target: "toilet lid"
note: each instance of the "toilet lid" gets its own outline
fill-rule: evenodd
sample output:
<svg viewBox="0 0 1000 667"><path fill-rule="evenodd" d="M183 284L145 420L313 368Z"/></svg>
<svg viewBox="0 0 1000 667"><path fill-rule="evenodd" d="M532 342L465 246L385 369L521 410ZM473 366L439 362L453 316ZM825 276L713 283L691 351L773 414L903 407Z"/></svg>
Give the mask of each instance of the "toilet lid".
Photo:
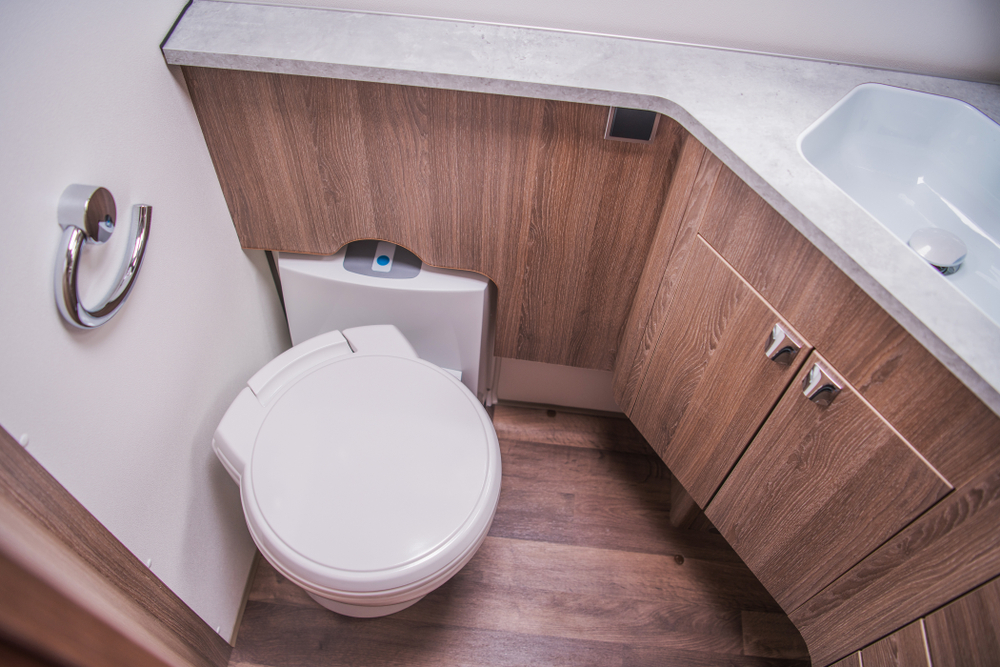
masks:
<svg viewBox="0 0 1000 667"><path fill-rule="evenodd" d="M263 537L271 556L281 560L300 575L321 585L363 590L372 580L398 588L426 575L431 560L451 560L450 548L461 551L466 532L492 517L496 499L489 497L490 475L498 475L499 451L494 430L484 409L464 386L444 370L421 360L381 355L346 355L299 378L272 406L257 435L244 480L243 497L254 538Z"/></svg>

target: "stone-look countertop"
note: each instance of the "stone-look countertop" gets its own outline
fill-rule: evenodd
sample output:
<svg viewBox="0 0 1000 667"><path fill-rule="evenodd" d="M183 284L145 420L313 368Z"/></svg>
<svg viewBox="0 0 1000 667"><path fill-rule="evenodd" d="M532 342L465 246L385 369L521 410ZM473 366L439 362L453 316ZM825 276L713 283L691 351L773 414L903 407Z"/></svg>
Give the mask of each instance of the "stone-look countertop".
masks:
<svg viewBox="0 0 1000 667"><path fill-rule="evenodd" d="M858 84L874 82L962 99L1000 123L1000 86L836 64L635 39L404 16L194 0L162 46L166 63L380 82L649 109L675 118L830 258L996 412L1000 415L1000 327L802 157L797 148L797 136Z"/></svg>

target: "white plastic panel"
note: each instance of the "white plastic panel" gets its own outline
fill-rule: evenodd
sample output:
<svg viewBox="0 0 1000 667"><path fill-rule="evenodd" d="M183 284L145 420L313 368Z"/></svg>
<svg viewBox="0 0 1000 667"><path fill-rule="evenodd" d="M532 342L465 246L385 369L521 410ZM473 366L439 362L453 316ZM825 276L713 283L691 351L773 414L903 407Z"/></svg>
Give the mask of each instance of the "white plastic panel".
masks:
<svg viewBox="0 0 1000 667"><path fill-rule="evenodd" d="M258 432L267 412L249 388L244 388L227 410L215 432L212 442L213 450L232 478L239 484L246 464L249 459Z"/></svg>
<svg viewBox="0 0 1000 667"><path fill-rule="evenodd" d="M356 327L342 332L356 353L366 354L373 353L412 358L418 358L419 356L411 345L395 325L369 325L362 327Z"/></svg>
<svg viewBox="0 0 1000 667"><path fill-rule="evenodd" d="M322 335L318 335L292 347L268 363L250 378L248 385L262 405L267 406L278 394L301 374L328 360L352 353L351 345L339 331L332 331Z"/></svg>
<svg viewBox="0 0 1000 667"><path fill-rule="evenodd" d="M356 274L343 269L344 248L335 255L324 257L280 253L278 263L292 341L296 344L320 333L374 324L394 324L412 345L419 357L441 367L461 372L464 384L482 401L485 397L488 378L488 362L492 357L491 343L488 338L490 309L489 279L475 273L434 268L424 265L417 277L399 280Z"/></svg>

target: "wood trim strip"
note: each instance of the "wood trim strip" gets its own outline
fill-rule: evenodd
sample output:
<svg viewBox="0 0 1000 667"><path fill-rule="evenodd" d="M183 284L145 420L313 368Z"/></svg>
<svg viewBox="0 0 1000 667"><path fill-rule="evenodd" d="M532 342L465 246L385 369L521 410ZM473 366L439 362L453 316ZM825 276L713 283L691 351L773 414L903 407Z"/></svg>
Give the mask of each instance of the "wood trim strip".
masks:
<svg viewBox="0 0 1000 667"><path fill-rule="evenodd" d="M183 664L201 667L221 667L227 665L232 648L156 577L19 445L9 433L0 428L0 501L3 511L0 515L0 533L4 538L4 557L16 564L21 562L11 556L17 544L23 545L17 553L35 555L19 565L22 569L36 562L39 569L28 570L42 583L55 591L53 599L75 600L80 609L94 611L85 600L89 594L97 600L112 601L134 618L146 618L143 642L151 635L174 656L167 664ZM45 566L52 558L50 551L80 574L80 588L67 594L59 571ZM120 627L115 619L109 627ZM163 653L158 647L154 654Z"/></svg>

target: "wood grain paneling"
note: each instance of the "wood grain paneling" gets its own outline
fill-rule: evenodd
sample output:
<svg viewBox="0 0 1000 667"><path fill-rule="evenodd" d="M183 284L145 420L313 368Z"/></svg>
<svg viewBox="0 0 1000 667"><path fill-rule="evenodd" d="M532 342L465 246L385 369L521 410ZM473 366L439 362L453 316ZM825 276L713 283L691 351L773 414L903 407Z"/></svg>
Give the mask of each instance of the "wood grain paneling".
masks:
<svg viewBox="0 0 1000 667"><path fill-rule="evenodd" d="M860 652L856 652L838 661L829 667L862 667Z"/></svg>
<svg viewBox="0 0 1000 667"><path fill-rule="evenodd" d="M691 176L691 164L698 155L697 142L688 136L670 191L670 197L664 209L665 222L660 225L629 314L614 370L613 385L615 399L623 412L630 415L664 321L666 308L672 301L676 285L682 276L687 257L694 243L701 218L710 201L716 181L723 168L722 162L707 150L701 151L701 158L693 180ZM671 231L675 226L673 217L682 212L676 231Z"/></svg>
<svg viewBox="0 0 1000 667"><path fill-rule="evenodd" d="M705 512L709 518L785 610L790 613L913 520L950 490L947 484L847 386L829 407L823 408L809 401L798 388L814 363L824 361L814 352Z"/></svg>
<svg viewBox="0 0 1000 667"><path fill-rule="evenodd" d="M669 497L661 463L648 447L641 453L620 450L621 420L556 413L499 406L495 418L505 457L501 497L491 533L473 559L454 578L408 610L380 619L349 619L324 610L264 562L258 570L232 661L233 666L301 667L347 665L560 665L716 667L721 664L748 667L802 666L809 663L788 653L799 637L764 589L718 536L672 529L667 518ZM609 542L604 534L618 535L601 506L611 501L622 508L620 516L634 515L645 532L686 536L687 542L659 552L634 551ZM538 520L534 534L515 538L502 536L503 526L519 525L533 503ZM573 544L566 542L563 526L572 521L600 523L602 528L582 531ZM511 497L528 482L538 493L526 503ZM758 657L766 651L787 657ZM653 537L649 544L670 542ZM660 517L647 523L642 517Z"/></svg>
<svg viewBox="0 0 1000 667"><path fill-rule="evenodd" d="M932 664L936 667L994 667L1000 664L1000 580L994 580L926 617L927 640L930 650Z"/></svg>
<svg viewBox="0 0 1000 667"><path fill-rule="evenodd" d="M384 238L409 248L430 265L483 272L498 285L496 353L502 357L611 370L628 311L657 229L686 133L673 121L663 118L651 145L603 140L607 108L566 102L307 77L185 67L186 81L243 247L330 255L346 243L360 238Z"/></svg>
<svg viewBox="0 0 1000 667"><path fill-rule="evenodd" d="M156 627L149 628L151 618L120 591L87 566L69 548L28 518L4 498L0 502L0 595L0 636L8 637L37 654L59 663L83 667L104 667L108 665L120 665L124 667L188 667L187 656L175 652L157 636Z"/></svg>
<svg viewBox="0 0 1000 667"><path fill-rule="evenodd" d="M665 206L630 309L616 359L613 385L616 401L625 413L629 412L645 370L645 360L657 337L659 320L653 314L661 290L669 292L670 287L664 275L668 268L682 262L683 249L694 239L696 231L696 216L687 213L693 198L706 189L703 163L713 157L695 138L687 134L684 143Z"/></svg>
<svg viewBox="0 0 1000 667"><path fill-rule="evenodd" d="M783 321L701 239L696 241L672 294L673 298L664 311L662 329L630 417L700 507L705 507L778 400L809 352L802 349L790 367L774 363L763 353L768 335L776 322Z"/></svg>
<svg viewBox="0 0 1000 667"><path fill-rule="evenodd" d="M690 530L710 530L712 526L702 510L676 477L671 475L671 482L670 524L675 527Z"/></svg>
<svg viewBox="0 0 1000 667"><path fill-rule="evenodd" d="M775 658L809 659L808 650L803 640L786 615L781 613L742 611L744 653L748 655Z"/></svg>
<svg viewBox="0 0 1000 667"><path fill-rule="evenodd" d="M699 230L709 243L821 352L895 428L956 487L977 476L984 468L1000 466L1000 419L841 271L732 172L724 170Z"/></svg>
<svg viewBox="0 0 1000 667"><path fill-rule="evenodd" d="M870 643L927 614L964 592L1000 574L1000 471L992 470L952 493L825 589L789 615L801 632L816 663L822 664Z"/></svg>
<svg viewBox="0 0 1000 667"><path fill-rule="evenodd" d="M38 526L32 534L47 535L67 547L80 561L72 567L77 567L96 586L104 582L120 591L125 605L134 603L136 615L146 615L157 622L147 630L191 664L206 667L219 667L227 664L231 649L227 643L196 615L113 536L4 430L0 428L0 501L7 510L0 531L12 538L19 534L11 522L16 521L18 526Z"/></svg>
<svg viewBox="0 0 1000 667"><path fill-rule="evenodd" d="M928 657L928 650L924 635L923 620L918 620L862 650L861 654L864 667L932 667Z"/></svg>

